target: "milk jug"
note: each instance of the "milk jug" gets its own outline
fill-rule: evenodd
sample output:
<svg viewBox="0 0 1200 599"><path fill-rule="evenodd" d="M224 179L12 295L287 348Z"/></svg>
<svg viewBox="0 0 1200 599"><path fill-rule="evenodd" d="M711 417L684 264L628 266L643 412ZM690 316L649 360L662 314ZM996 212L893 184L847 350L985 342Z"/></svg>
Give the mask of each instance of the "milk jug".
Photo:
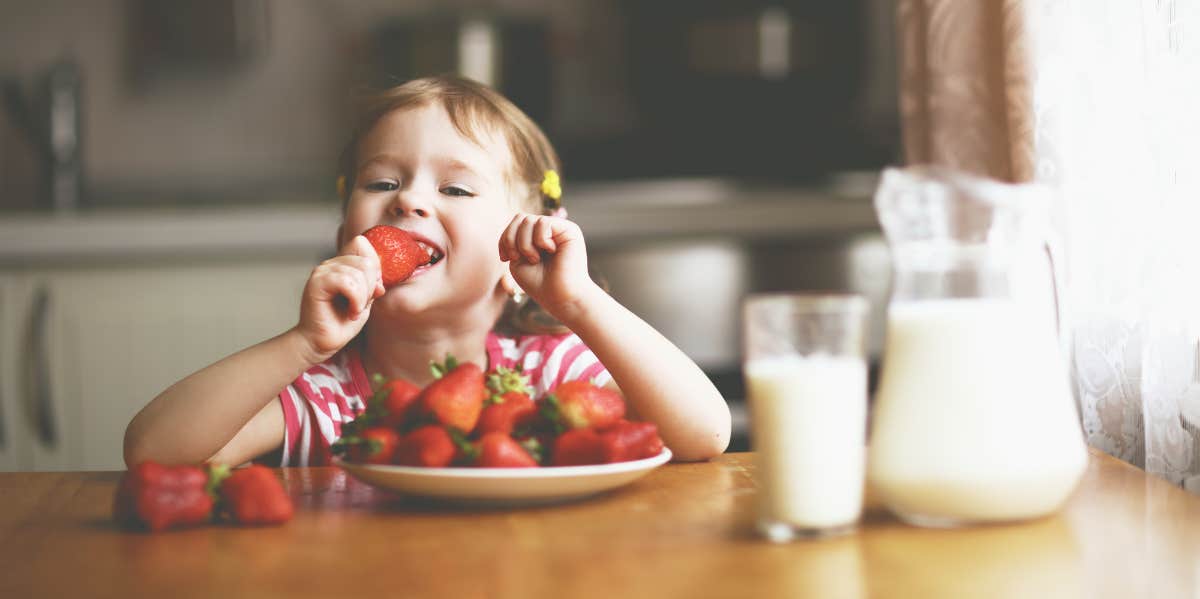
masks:
<svg viewBox="0 0 1200 599"><path fill-rule="evenodd" d="M1086 449L1059 339L1061 316L1054 273L1055 253L1042 217L1049 197L1037 186L1002 184L935 167L886 169L875 197L876 210L893 256L894 278L888 309L883 365L873 413L868 465L869 482L896 516L914 525L942 527L1033 518L1055 512L1070 497L1086 466Z"/></svg>

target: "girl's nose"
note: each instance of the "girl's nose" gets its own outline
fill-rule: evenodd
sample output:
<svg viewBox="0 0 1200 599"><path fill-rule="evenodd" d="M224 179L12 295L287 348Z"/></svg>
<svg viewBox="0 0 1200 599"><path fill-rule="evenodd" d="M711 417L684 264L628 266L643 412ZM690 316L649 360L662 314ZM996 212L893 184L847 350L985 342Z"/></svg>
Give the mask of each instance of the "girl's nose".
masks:
<svg viewBox="0 0 1200 599"><path fill-rule="evenodd" d="M423 218L429 216L430 212L427 201L421 198L420 195L411 191L405 191L398 194L395 202L391 205L390 210L392 216L397 217L407 216Z"/></svg>

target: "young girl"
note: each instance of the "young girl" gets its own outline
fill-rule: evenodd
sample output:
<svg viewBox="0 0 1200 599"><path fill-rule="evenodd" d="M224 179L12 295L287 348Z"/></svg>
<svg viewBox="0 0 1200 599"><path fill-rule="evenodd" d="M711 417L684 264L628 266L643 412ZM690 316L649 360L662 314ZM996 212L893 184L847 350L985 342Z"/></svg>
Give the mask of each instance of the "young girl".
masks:
<svg viewBox="0 0 1200 599"><path fill-rule="evenodd" d="M228 357L172 385L138 413L125 432L125 460L130 465L149 458L166 463L220 462L234 465L269 455L283 465L325 465L343 424L362 412L373 391L367 372L424 385L432 380L428 365L450 354L485 367L523 365L539 396L565 380L589 379L623 392L631 416L656 423L663 439L678 460L704 460L724 452L731 432L729 407L697 365L655 330L619 304L589 277L583 234L559 207L558 158L542 132L518 108L490 88L456 77L436 77L412 81L377 96L343 154L338 189L344 200L344 221L337 231L340 254L314 268L303 293L298 324L286 332ZM379 223L406 229L431 248L436 259L390 290L383 287L378 256L361 233ZM497 332L501 315L529 316L515 305L524 294L570 331L559 334L508 336ZM537 318L518 318L526 325Z"/></svg>

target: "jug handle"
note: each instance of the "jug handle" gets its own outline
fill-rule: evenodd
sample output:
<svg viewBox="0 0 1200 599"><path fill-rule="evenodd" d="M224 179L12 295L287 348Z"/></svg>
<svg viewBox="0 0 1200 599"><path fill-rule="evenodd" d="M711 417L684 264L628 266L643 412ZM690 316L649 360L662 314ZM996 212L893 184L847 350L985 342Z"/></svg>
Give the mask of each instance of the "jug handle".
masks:
<svg viewBox="0 0 1200 599"><path fill-rule="evenodd" d="M1052 297L1054 304L1056 334L1061 350L1066 350L1067 339L1064 334L1064 325L1065 313L1062 290L1064 283L1064 278L1061 241L1050 225L1046 224L1043 228L1042 243L1050 268Z"/></svg>

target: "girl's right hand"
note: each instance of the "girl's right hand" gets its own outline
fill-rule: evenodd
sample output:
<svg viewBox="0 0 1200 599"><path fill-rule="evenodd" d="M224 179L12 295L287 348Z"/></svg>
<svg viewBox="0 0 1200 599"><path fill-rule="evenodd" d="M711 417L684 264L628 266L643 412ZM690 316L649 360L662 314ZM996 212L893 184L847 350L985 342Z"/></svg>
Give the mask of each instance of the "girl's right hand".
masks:
<svg viewBox="0 0 1200 599"><path fill-rule="evenodd" d="M310 358L314 364L322 362L335 354L359 333L367 321L373 301L385 293L381 275L380 261L374 247L360 234L353 238L342 250L340 254L318 265L311 274L303 292L298 330L313 352Z"/></svg>

